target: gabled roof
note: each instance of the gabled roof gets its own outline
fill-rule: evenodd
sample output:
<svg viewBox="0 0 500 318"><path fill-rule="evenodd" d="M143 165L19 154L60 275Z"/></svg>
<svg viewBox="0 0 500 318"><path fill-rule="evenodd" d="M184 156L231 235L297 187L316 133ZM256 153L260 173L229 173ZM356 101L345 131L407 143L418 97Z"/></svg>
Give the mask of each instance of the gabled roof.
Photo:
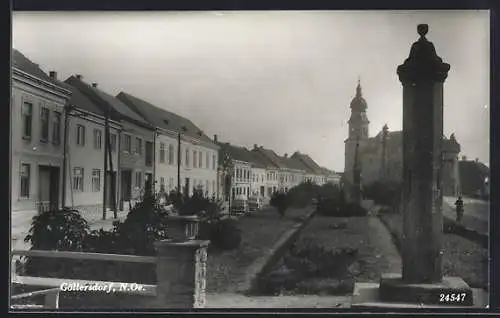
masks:
<svg viewBox="0 0 500 318"><path fill-rule="evenodd" d="M71 95L70 99L68 103L71 105L89 112L102 116L104 116L104 112L98 107L85 95L81 92L75 87L70 85L67 83L60 81L56 80L60 86L70 91L71 91Z"/></svg>
<svg viewBox="0 0 500 318"><path fill-rule="evenodd" d="M156 106L139 98L124 92L120 92L116 97L136 113L155 126L167 130L178 132L196 139L211 143L214 143L209 137L204 134L202 130L189 120L183 117Z"/></svg>
<svg viewBox="0 0 500 318"><path fill-rule="evenodd" d="M11 55L12 67L17 68L22 71L38 78L56 85L60 85L55 81L42 70L41 69L38 64L34 63L19 51L15 49L12 49L12 57Z"/></svg>
<svg viewBox="0 0 500 318"><path fill-rule="evenodd" d="M264 148L262 147L258 147L260 148L254 148L254 151L261 153L264 156L275 166L279 168L288 168L286 164L283 162L281 157L276 154L273 150Z"/></svg>
<svg viewBox="0 0 500 318"><path fill-rule="evenodd" d="M256 159L263 164L263 166L267 169L278 169L279 167L274 164L269 158L259 151L258 152L259 148L255 148L251 150L251 152Z"/></svg>
<svg viewBox="0 0 500 318"><path fill-rule="evenodd" d="M116 119L125 119L133 122L146 128L153 129L153 126L123 103L118 99L111 95L102 91L101 90L86 83L74 76L72 76L64 82L76 88L96 106L104 112L109 109L110 113L110 117Z"/></svg>
<svg viewBox="0 0 500 318"><path fill-rule="evenodd" d="M284 158L286 157L282 157L283 162L286 164L288 168L296 170L300 170L306 172L310 171L309 170L301 161L296 158L290 157Z"/></svg>
<svg viewBox="0 0 500 318"><path fill-rule="evenodd" d="M220 149L219 151L221 159L225 153L228 153L232 159L248 163L255 167L264 168L264 165L255 157L252 154L249 150L243 147L232 145L229 143L216 142Z"/></svg>
<svg viewBox="0 0 500 318"><path fill-rule="evenodd" d="M306 154L303 154L297 151L291 156L299 160L306 166L315 174L323 174L321 167L311 158Z"/></svg>

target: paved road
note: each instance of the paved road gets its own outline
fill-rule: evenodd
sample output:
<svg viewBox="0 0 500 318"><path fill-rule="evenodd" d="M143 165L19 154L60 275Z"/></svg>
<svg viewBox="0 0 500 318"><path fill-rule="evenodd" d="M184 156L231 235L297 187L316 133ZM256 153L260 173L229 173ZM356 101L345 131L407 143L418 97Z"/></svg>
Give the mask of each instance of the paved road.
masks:
<svg viewBox="0 0 500 318"><path fill-rule="evenodd" d="M488 235L489 229L489 202L479 200L464 198L464 215L462 221L463 225L482 234ZM455 203L457 197L443 197L443 216L452 220L456 220Z"/></svg>

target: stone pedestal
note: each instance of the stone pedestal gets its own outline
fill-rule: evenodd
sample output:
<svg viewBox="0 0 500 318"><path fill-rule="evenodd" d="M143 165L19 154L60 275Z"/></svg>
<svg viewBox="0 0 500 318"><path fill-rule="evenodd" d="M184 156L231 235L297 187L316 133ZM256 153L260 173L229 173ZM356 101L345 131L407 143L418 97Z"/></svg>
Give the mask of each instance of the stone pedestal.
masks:
<svg viewBox="0 0 500 318"><path fill-rule="evenodd" d="M182 309L193 308L203 308L205 304L207 249L210 241L193 240L182 242L177 242L170 240L164 240L156 243L155 246L157 250L157 289L156 287L157 299L155 305L156 308L178 308Z"/></svg>

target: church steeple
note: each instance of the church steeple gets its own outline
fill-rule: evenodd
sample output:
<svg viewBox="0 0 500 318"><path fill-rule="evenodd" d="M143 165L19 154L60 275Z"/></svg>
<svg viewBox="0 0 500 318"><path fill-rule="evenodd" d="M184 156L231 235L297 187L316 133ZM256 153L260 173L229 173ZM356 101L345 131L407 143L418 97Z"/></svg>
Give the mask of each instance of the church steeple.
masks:
<svg viewBox="0 0 500 318"><path fill-rule="evenodd" d="M350 104L351 111L351 115L349 121L349 131L348 138L354 140L359 136L362 140L368 138L368 127L369 121L366 115L367 104L365 100L362 95L362 90L359 76L358 78L355 97L352 100Z"/></svg>

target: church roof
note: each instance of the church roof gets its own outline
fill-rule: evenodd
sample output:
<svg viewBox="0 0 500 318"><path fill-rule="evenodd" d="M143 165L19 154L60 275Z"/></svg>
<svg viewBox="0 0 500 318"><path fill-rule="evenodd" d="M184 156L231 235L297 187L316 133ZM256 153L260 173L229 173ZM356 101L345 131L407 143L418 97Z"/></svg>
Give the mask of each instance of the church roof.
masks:
<svg viewBox="0 0 500 318"><path fill-rule="evenodd" d="M354 98L352 100L350 104L351 111L362 112L366 111L367 107L367 103L365 99L364 99L362 95L362 91L360 83L358 79L358 84L356 90L356 94Z"/></svg>

